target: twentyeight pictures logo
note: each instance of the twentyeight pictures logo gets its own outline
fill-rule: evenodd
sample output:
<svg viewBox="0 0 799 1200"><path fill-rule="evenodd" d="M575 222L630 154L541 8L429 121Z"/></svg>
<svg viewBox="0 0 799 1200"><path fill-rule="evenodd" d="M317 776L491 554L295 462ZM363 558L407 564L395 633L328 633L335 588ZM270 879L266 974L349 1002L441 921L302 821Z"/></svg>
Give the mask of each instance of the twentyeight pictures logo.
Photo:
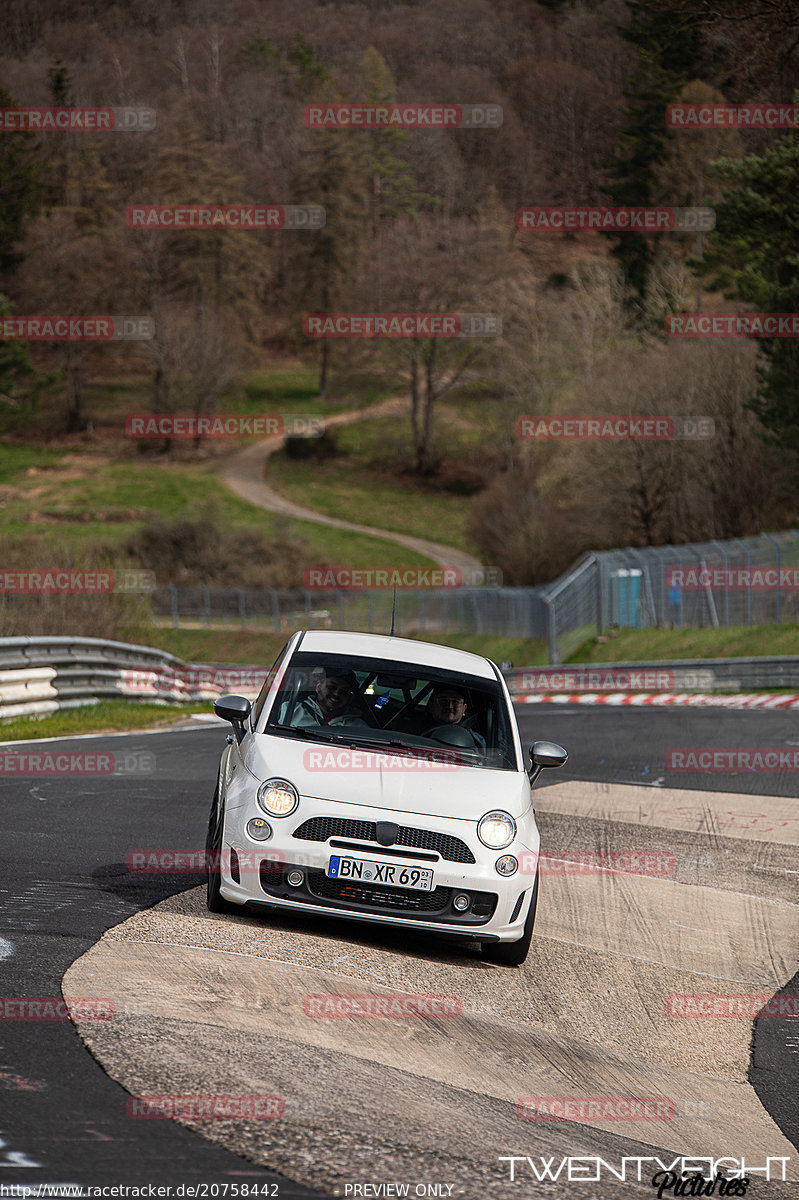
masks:
<svg viewBox="0 0 799 1200"><path fill-rule="evenodd" d="M497 128L502 125L503 115L502 106L495 104L418 104L412 103L366 104L337 103L325 105L308 105L304 111L304 124L310 128L366 129L399 128L420 130L450 128Z"/></svg>

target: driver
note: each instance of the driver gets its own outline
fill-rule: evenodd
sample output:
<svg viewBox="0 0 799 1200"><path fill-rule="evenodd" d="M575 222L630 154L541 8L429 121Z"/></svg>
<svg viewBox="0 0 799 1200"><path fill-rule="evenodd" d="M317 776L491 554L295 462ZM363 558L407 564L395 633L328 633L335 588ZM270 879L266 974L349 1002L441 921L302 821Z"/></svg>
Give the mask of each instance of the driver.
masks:
<svg viewBox="0 0 799 1200"><path fill-rule="evenodd" d="M433 728L443 725L461 725L468 711L466 692L455 685L442 685L433 689L427 704L427 712L430 726L423 732L428 736ZM486 743L483 737L473 730L468 729L477 749L485 753Z"/></svg>
<svg viewBox="0 0 799 1200"><path fill-rule="evenodd" d="M295 706L291 722L293 726L308 726L340 723L348 718L347 710L353 695L358 689L358 681L353 671L333 669L329 674L323 667L315 685L315 696L309 696Z"/></svg>

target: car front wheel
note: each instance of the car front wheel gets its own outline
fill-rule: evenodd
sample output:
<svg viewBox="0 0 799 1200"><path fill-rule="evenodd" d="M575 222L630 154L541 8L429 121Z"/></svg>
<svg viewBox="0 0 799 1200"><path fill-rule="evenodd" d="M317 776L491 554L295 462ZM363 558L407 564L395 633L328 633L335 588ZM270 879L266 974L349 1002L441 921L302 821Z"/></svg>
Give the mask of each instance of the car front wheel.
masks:
<svg viewBox="0 0 799 1200"><path fill-rule="evenodd" d="M526 960L530 946L535 922L538 894L538 876L537 874L532 894L528 913L521 939L511 942L504 942L482 943L482 956L489 961L506 966L519 966Z"/></svg>
<svg viewBox="0 0 799 1200"><path fill-rule="evenodd" d="M223 814L220 810L219 788L217 784L210 815L206 843L206 857L207 887L206 902L208 910L215 913L231 913L235 907L222 897L220 888L221 880L221 859L224 823Z"/></svg>

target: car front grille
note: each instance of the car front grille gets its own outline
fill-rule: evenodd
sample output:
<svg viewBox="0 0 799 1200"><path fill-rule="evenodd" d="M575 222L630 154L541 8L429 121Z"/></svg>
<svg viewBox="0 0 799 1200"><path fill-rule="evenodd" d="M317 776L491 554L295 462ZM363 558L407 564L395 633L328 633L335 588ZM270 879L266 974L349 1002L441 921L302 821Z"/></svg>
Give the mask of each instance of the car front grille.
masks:
<svg viewBox="0 0 799 1200"><path fill-rule="evenodd" d="M467 844L455 836L411 827L399 826L396 845L436 851L444 860L463 863L472 863L476 861ZM299 839L324 842L334 835L377 842L375 822L333 817L315 817L309 819L296 829L292 836Z"/></svg>
<svg viewBox="0 0 799 1200"><path fill-rule="evenodd" d="M308 877L308 889L318 898L342 904L355 904L367 906L372 909L384 909L431 913L440 912L448 907L452 891L450 887L437 887L431 892L391 888L329 878L321 873L312 872Z"/></svg>

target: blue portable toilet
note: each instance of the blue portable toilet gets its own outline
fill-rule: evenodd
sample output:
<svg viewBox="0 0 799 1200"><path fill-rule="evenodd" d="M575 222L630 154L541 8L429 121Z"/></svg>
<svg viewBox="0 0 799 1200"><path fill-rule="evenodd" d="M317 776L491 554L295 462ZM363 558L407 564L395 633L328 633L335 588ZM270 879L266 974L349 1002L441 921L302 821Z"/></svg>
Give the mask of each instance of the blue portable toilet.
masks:
<svg viewBox="0 0 799 1200"><path fill-rule="evenodd" d="M636 628L640 626L639 617L639 602L643 570L636 568L615 570L610 576L611 586L611 605L612 623L620 627Z"/></svg>

